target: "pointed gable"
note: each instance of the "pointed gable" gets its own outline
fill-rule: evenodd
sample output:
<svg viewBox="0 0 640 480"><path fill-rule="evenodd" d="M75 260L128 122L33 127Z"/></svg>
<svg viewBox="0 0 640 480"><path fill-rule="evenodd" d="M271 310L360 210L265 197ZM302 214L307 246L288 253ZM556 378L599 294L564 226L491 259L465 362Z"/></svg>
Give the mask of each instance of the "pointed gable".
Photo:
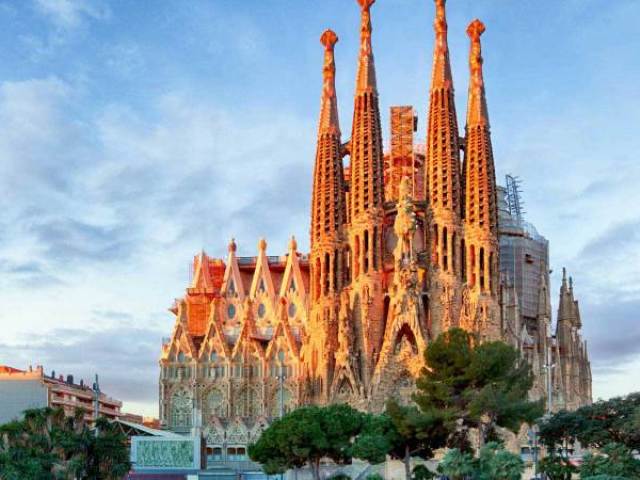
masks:
<svg viewBox="0 0 640 480"><path fill-rule="evenodd" d="M299 328L307 324L308 305L307 286L301 268L299 255L297 251L297 242L293 236L289 243L289 250L284 274L279 294L280 298L286 300L288 305L286 312L289 318L289 326L299 333Z"/></svg>
<svg viewBox="0 0 640 480"><path fill-rule="evenodd" d="M194 358L197 354L197 350L189 333L188 328L187 308L185 300L181 300L177 306L177 316L176 321L169 344L163 351L162 360L172 360L178 358L181 352L185 357Z"/></svg>
<svg viewBox="0 0 640 480"><path fill-rule="evenodd" d="M224 297L237 299L242 302L246 295L244 286L236 255L237 246L234 239L232 239L228 247L228 258L221 289L221 293Z"/></svg>
<svg viewBox="0 0 640 480"><path fill-rule="evenodd" d="M222 329L223 319L223 310L222 312L223 303L221 299L217 299L213 302L205 335L199 350L199 357L201 361L213 361L211 354L215 352L216 355L225 359L230 358L231 350L229 345L226 340Z"/></svg>
<svg viewBox="0 0 640 480"><path fill-rule="evenodd" d="M266 351L266 357L270 358L275 354L275 350L279 350L283 347L297 359L300 357L300 349L296 339L291 330L289 322L288 302L282 297L278 309L278 322L274 330L273 335Z"/></svg>
<svg viewBox="0 0 640 480"><path fill-rule="evenodd" d="M270 272L268 259L266 253L267 243L265 239L261 239L258 245L259 253L256 261L256 265L250 289L250 297L254 299L261 294L266 295L270 298L273 299L275 295L273 280Z"/></svg>

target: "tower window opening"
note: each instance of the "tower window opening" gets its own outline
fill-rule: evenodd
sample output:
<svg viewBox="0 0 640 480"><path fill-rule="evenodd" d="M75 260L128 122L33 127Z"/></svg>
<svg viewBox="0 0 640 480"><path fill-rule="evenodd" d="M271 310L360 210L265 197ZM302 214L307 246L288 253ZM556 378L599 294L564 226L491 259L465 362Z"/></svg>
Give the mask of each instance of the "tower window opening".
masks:
<svg viewBox="0 0 640 480"><path fill-rule="evenodd" d="M369 234L368 230L364 230L364 238L363 259L363 267L364 273L367 273L369 268Z"/></svg>
<svg viewBox="0 0 640 480"><path fill-rule="evenodd" d="M461 268L460 275L462 280L466 282L466 274L467 270L466 265L466 252L465 239L461 240L460 253L460 264Z"/></svg>
<svg viewBox="0 0 640 480"><path fill-rule="evenodd" d="M452 234L451 245L451 269L453 274L457 273L456 272L456 264L457 242L457 236L455 232Z"/></svg>
<svg viewBox="0 0 640 480"><path fill-rule="evenodd" d="M438 228L437 224L434 224L433 230L432 247L433 250L432 255L434 264L439 264L438 245Z"/></svg>
<svg viewBox="0 0 640 480"><path fill-rule="evenodd" d="M355 236L355 241L353 259L353 274L356 279L359 276L360 272L360 241L359 236Z"/></svg>
<svg viewBox="0 0 640 480"><path fill-rule="evenodd" d="M350 269L351 259L351 251L349 247L346 247L344 251L343 262L343 267L344 269L343 274L344 280L344 284L347 285L351 282L351 273Z"/></svg>
<svg viewBox="0 0 640 480"><path fill-rule="evenodd" d="M442 256L443 260L442 264L444 271L448 271L448 232L447 227L444 227L442 231Z"/></svg>
<svg viewBox="0 0 640 480"><path fill-rule="evenodd" d="M332 277L333 281L333 291L337 291L340 287L339 282L339 253L338 249L334 249L333 266L333 273Z"/></svg>
<svg viewBox="0 0 640 480"><path fill-rule="evenodd" d="M485 255L484 248L480 248L479 257L479 263L480 273L479 271L480 286L481 290L484 290L486 285L485 278Z"/></svg>
<svg viewBox="0 0 640 480"><path fill-rule="evenodd" d="M488 281L488 288L491 293L495 293L494 290L494 284L493 280L494 270L494 263L493 265L494 257L493 253L492 251L489 255L489 261L488 268L489 272Z"/></svg>
<svg viewBox="0 0 640 480"><path fill-rule="evenodd" d="M317 257L316 262L314 276L314 284L315 297L317 300L320 296L320 281L321 272L320 259L318 258Z"/></svg>
<svg viewBox="0 0 640 480"><path fill-rule="evenodd" d="M470 267L471 273L470 283L472 287L475 286L476 282L476 263L475 246L471 245L469 248L470 263Z"/></svg>
<svg viewBox="0 0 640 480"><path fill-rule="evenodd" d="M372 258L373 256L373 268L375 271L378 267L378 228L376 225L373 230L373 237L372 241L373 253Z"/></svg>
<svg viewBox="0 0 640 480"><path fill-rule="evenodd" d="M324 284L324 294L327 295L329 291L330 285L330 255L326 252L325 257L323 274Z"/></svg>

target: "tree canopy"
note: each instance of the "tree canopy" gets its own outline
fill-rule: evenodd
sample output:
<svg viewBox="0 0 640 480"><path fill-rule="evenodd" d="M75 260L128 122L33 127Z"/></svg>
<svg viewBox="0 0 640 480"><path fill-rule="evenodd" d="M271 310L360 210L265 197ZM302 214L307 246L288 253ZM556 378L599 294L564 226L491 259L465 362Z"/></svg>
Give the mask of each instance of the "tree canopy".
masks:
<svg viewBox="0 0 640 480"><path fill-rule="evenodd" d="M519 456L508 451L500 444L496 442L490 442L481 448L478 458L474 458L472 454L467 452L462 452L458 449L449 450L438 467L438 472L448 477L452 480L462 480L468 478L475 480L520 480L524 470L524 463Z"/></svg>
<svg viewBox="0 0 640 480"><path fill-rule="evenodd" d="M577 440L584 447L601 448L611 443L619 443L631 449L640 450L640 391L623 397L618 397L607 400L601 400L591 405L584 406L573 412L561 411L546 419L540 425L540 436L543 443L552 449L562 445L566 453L567 448Z"/></svg>
<svg viewBox="0 0 640 480"><path fill-rule="evenodd" d="M465 449L469 449L466 432L468 428L478 428L483 443L492 438L496 425L516 432L523 422L532 423L543 413L542 402L532 402L528 400L528 392L533 384L533 375L530 367L515 348L499 341L477 344L469 333L461 329L452 329L443 333L426 347L425 360L427 366L417 381L418 392L413 398L423 411L428 412L435 409L445 413L447 417L459 419L460 428L450 436L449 445Z"/></svg>
<svg viewBox="0 0 640 480"><path fill-rule="evenodd" d="M411 456L419 456L426 458L432 458L434 450L444 447L450 431L450 422L443 413L436 410L425 412L420 411L416 406L404 406L399 404L394 400L388 400L385 412L381 415L368 415L365 420L364 428L354 444L353 455L373 463L378 463L384 461L386 455L402 460L405 466L406 478L411 478Z"/></svg>
<svg viewBox="0 0 640 480"><path fill-rule="evenodd" d="M113 424L103 418L97 420L98 433L84 421L84 411L78 410L74 417L66 417L62 409L43 408L25 411L23 419L0 426L0 480L36 479L45 480L57 478L98 479L113 480L122 478L130 469L129 454L125 435Z"/></svg>
<svg viewBox="0 0 640 480"><path fill-rule="evenodd" d="M640 478L640 460L635 459L631 450L622 444L610 443L603 448L601 453L594 454L587 453L580 468L580 478L583 480L594 480L600 477L604 477L610 479L628 479L628 480Z"/></svg>
<svg viewBox="0 0 640 480"><path fill-rule="evenodd" d="M326 407L308 406L299 408L272 423L262 434L256 443L249 446L248 452L251 459L262 464L266 474L282 473L288 469L295 468L308 464L315 479L319 479L319 465L322 458L329 458L339 464L351 461L353 443L362 430L366 420L366 415L346 405L331 405Z"/></svg>

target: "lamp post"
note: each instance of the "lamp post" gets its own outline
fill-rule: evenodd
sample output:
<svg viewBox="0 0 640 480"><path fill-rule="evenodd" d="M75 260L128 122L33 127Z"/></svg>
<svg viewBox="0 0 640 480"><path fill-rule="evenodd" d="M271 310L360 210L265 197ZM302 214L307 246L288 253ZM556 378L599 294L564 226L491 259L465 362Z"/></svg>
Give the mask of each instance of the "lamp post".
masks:
<svg viewBox="0 0 640 480"><path fill-rule="evenodd" d="M285 377L284 366L284 353L281 349L279 352L278 350L279 370L279 374L277 378L279 382L279 418L282 418L284 415L284 381ZM283 480L284 474L280 473L280 479Z"/></svg>

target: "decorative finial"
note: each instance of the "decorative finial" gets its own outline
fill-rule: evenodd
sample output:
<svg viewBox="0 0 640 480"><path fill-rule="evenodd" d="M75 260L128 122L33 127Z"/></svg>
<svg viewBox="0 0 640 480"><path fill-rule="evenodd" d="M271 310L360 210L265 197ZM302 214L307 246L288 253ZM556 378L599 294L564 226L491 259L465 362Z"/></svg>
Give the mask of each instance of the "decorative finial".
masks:
<svg viewBox="0 0 640 480"><path fill-rule="evenodd" d="M370 8L375 2L375 0L357 0L361 7L360 48L358 63L358 70L356 82L356 95L367 91L376 92L377 88L371 38L372 38L372 28Z"/></svg>
<svg viewBox="0 0 640 480"><path fill-rule="evenodd" d="M294 252L297 251L297 242L295 236L292 235L292 236L289 242L289 250Z"/></svg>
<svg viewBox="0 0 640 480"><path fill-rule="evenodd" d="M434 24L434 26L436 33L441 34L446 33L447 29L445 6L446 0L435 0L436 6L436 14Z"/></svg>
<svg viewBox="0 0 640 480"><path fill-rule="evenodd" d="M486 28L484 24L478 19L474 19L469 25L467 29L467 33L470 38L473 42L480 42L480 36L485 32Z"/></svg>
<svg viewBox="0 0 640 480"><path fill-rule="evenodd" d="M258 247L260 252L265 252L267 247L267 243L265 239L261 237L258 243Z"/></svg>
<svg viewBox="0 0 640 480"><path fill-rule="evenodd" d="M332 50L334 46L338 41L339 39L336 33L332 29L328 29L324 31L320 39L321 44L325 46L325 49Z"/></svg>
<svg viewBox="0 0 640 480"><path fill-rule="evenodd" d="M235 238L231 238L231 239L228 245L228 250L231 254L231 252L236 252L237 248L236 241L235 243Z"/></svg>
<svg viewBox="0 0 640 480"><path fill-rule="evenodd" d="M489 118L484 87L483 70L483 62L480 38L485 31L485 26L480 20L476 19L469 24L467 29L467 33L471 41L471 45L469 59L470 74L469 91L469 102L467 114L467 127L472 126L484 125L489 126Z"/></svg>
<svg viewBox="0 0 640 480"><path fill-rule="evenodd" d="M363 10L368 10L375 2L375 0L357 0L359 4Z"/></svg>

